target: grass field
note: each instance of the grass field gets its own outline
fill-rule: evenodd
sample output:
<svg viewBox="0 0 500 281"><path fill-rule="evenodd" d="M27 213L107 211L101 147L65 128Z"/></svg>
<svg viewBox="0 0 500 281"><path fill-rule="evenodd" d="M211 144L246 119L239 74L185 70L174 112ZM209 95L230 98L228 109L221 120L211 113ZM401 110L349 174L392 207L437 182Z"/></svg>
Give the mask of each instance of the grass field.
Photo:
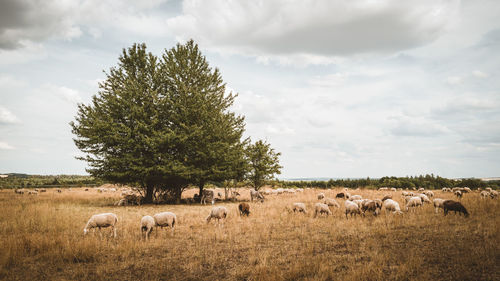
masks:
<svg viewBox="0 0 500 281"><path fill-rule="evenodd" d="M112 206L119 198L119 193L98 193L94 190L73 189L58 193L52 190L38 195L19 195L10 190L0 190L0 279L7 280L284 280L500 280L500 207L498 199L481 199L478 192L463 195L462 202L472 215L468 218L453 214L444 217L442 211L437 215L432 206L427 205L416 211L397 215L382 213L377 217L370 215L347 220L343 214L343 200L338 200L341 209L333 209L333 216L312 218L312 207L319 191L331 197L341 190L320 190L311 189L295 194L269 195L264 203L250 203L251 213L249 217L240 218L237 213L237 203L217 203L229 208L229 216L223 227L207 224L205 220L212 206L190 205L154 205L119 207ZM142 216L155 214L163 211L175 212L179 223L173 236L168 230L153 232L150 242L142 240L139 223ZM92 235L83 236L83 229L91 214L113 212L119 216L117 239L109 238L110 229L104 229L105 236ZM350 194L361 194L363 198L380 199L385 194L392 194L402 207L401 192L361 190L352 190ZM305 202L310 212L308 215L289 213L286 207L294 202ZM452 194L435 191L437 198L454 199ZM191 196L195 190L187 190L183 196ZM247 190L242 199L250 199Z"/></svg>

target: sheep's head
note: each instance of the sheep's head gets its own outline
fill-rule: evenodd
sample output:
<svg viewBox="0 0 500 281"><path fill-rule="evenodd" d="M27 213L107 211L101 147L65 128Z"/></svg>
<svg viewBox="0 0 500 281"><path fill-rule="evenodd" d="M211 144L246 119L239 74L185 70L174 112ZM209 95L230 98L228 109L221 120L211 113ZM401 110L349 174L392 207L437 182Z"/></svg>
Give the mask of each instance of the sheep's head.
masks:
<svg viewBox="0 0 500 281"><path fill-rule="evenodd" d="M88 234L89 231L86 227L83 231L84 236L85 235Z"/></svg>

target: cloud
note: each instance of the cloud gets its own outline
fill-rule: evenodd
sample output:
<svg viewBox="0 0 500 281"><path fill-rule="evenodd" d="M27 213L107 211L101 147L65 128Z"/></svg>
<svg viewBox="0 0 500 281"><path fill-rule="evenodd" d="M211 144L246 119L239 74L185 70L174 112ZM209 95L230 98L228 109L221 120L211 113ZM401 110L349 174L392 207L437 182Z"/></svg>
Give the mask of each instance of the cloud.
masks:
<svg viewBox="0 0 500 281"><path fill-rule="evenodd" d="M64 101L75 105L79 103L82 103L83 99L82 100L81 96L77 90L73 89L63 86L58 86L50 84L47 84L41 87L42 94L43 93L48 93L52 94L60 99Z"/></svg>
<svg viewBox="0 0 500 281"><path fill-rule="evenodd" d="M11 124L15 124L20 123L20 119L7 109L1 106L0 107L0 125Z"/></svg>
<svg viewBox="0 0 500 281"><path fill-rule="evenodd" d="M183 14L167 20L167 26L180 41L192 38L217 49L222 50L267 57L286 55L307 55L325 57L380 53L392 53L421 46L433 41L446 31L448 24L456 17L459 1L395 1L391 0L381 1L288 1L284 0L264 1L225 1L209 0L205 1L187 0L183 2Z"/></svg>
<svg viewBox="0 0 500 281"><path fill-rule="evenodd" d="M5 142L0 141L0 150L12 150L16 148L12 146Z"/></svg>
<svg viewBox="0 0 500 281"><path fill-rule="evenodd" d="M391 134L395 136L418 137L436 137L450 132L450 130L444 126L438 123L431 120L427 120L424 118L392 117L396 122L390 130Z"/></svg>
<svg viewBox="0 0 500 281"><path fill-rule="evenodd" d="M489 75L481 71L477 70L476 70L472 72L472 74L474 77L481 78L487 78Z"/></svg>

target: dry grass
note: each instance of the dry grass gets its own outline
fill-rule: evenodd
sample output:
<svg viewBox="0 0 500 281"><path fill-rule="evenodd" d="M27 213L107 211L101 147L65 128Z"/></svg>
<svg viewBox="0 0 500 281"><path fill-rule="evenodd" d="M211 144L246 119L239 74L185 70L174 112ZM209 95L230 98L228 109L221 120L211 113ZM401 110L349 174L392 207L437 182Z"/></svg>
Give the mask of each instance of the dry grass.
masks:
<svg viewBox="0 0 500 281"><path fill-rule="evenodd" d="M379 217L368 216L346 220L343 215L343 200L338 200L342 208L334 210L333 217L312 218L312 206L316 201L317 189L294 195L268 196L266 203L251 203L251 217L240 218L237 214L237 203L219 203L229 208L230 216L222 228L204 222L211 206L189 205L156 205L125 207L111 206L119 197L118 193L98 193L93 190L74 189L60 194L50 190L37 196L17 195L11 190L0 191L0 280L107 280L111 279L130 280L401 280L500 280L499 200L481 200L478 193L466 194L462 201L471 213L469 218L452 214L444 218L442 211L437 215L429 204L416 212L397 216L383 212ZM171 211L177 214L179 222L175 235L166 230L153 234L149 242L141 240L139 222L143 215L150 215L163 211ZM91 235L83 237L83 228L90 215L102 212L115 212L119 218L117 239L108 238L109 230L105 230L105 237ZM289 213L285 208L293 202L305 202L310 211L308 215ZM386 192L362 190L350 192L368 198L381 198ZM435 197L454 198L452 194L437 191ZM394 192L395 198L402 206L400 192ZM331 197L340 190L327 190L326 194Z"/></svg>

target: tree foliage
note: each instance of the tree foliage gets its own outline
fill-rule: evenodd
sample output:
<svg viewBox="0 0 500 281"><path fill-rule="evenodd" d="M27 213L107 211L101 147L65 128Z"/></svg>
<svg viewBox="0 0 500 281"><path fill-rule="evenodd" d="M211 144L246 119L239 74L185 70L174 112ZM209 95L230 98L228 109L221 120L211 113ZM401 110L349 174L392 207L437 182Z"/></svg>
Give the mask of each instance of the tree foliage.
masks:
<svg viewBox="0 0 500 281"><path fill-rule="evenodd" d="M276 152L271 148L269 144L259 139L256 143L248 145L246 151L246 156L248 160L248 179L252 184L256 191L262 186L269 180L273 178L275 174L280 174L282 166L279 165L279 157L282 153Z"/></svg>
<svg viewBox="0 0 500 281"><path fill-rule="evenodd" d="M117 66L112 68L107 72L105 81L99 84L100 90L89 105L80 104L75 122L71 122L72 131L75 135L74 142L85 155L79 158L88 162L88 172L95 177L117 183L137 185L145 189L145 202L152 202L154 194L163 193L179 200L183 189L190 184L202 184L211 180L221 181L235 178L237 173L234 164L243 158L245 140L241 140L244 129L244 118L228 110L236 97L231 93L227 94L225 85L218 69L211 69L195 43L192 40L164 52L160 59L147 51L145 44L135 44L122 52Z"/></svg>

